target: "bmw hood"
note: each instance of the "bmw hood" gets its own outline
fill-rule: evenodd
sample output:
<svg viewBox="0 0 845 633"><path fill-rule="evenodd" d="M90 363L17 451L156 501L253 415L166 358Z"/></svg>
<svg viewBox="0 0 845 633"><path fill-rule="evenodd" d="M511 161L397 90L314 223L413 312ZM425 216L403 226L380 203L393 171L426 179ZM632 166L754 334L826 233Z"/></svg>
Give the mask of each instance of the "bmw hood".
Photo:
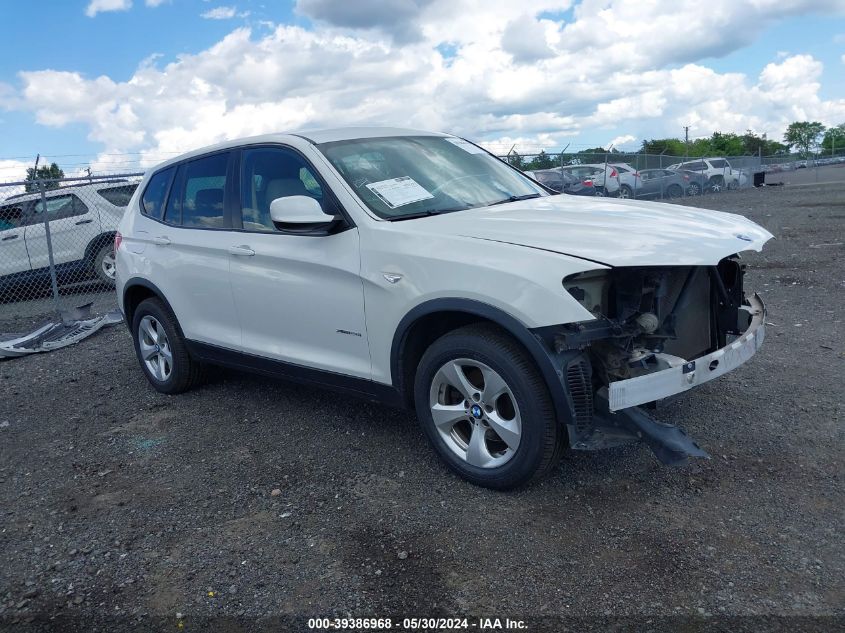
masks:
<svg viewBox="0 0 845 633"><path fill-rule="evenodd" d="M556 195L430 217L405 223L420 229L432 229L452 235L541 249L593 261L610 266L650 266L715 265L724 257L746 250L760 251L773 234L740 215L655 202Z"/></svg>

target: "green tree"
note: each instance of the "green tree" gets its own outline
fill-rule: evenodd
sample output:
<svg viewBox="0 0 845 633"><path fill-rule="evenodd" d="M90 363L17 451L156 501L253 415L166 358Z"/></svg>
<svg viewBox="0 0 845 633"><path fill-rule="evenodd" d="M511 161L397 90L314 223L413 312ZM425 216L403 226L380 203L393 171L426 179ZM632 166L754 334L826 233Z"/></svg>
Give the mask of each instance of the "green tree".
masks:
<svg viewBox="0 0 845 633"><path fill-rule="evenodd" d="M818 144L819 137L825 132L825 126L819 122L813 122L803 121L801 122L794 122L789 125L784 135L784 141L788 146L797 148L804 156L810 155L810 150Z"/></svg>
<svg viewBox="0 0 845 633"><path fill-rule="evenodd" d="M537 155L526 165L526 169L531 170L535 170L548 169L553 167L558 163L542 150L538 155Z"/></svg>
<svg viewBox="0 0 845 633"><path fill-rule="evenodd" d="M821 145L824 151L833 154L837 152L845 152L845 122L837 126L827 129L822 140Z"/></svg>
<svg viewBox="0 0 845 633"><path fill-rule="evenodd" d="M662 139L655 139L643 140L639 153L654 154L662 154L674 156L684 156L686 152L685 143L679 139L675 138L666 138Z"/></svg>
<svg viewBox="0 0 845 633"><path fill-rule="evenodd" d="M37 168L33 167L27 169L25 188L27 192L40 190L34 181L41 180L51 180L60 179L65 177L63 170L54 162L48 166L44 165ZM45 189L54 189L59 187L59 182L44 182Z"/></svg>
<svg viewBox="0 0 845 633"><path fill-rule="evenodd" d="M512 166L518 169L524 169L524 162L522 156L513 150L507 157L507 162Z"/></svg>
<svg viewBox="0 0 845 633"><path fill-rule="evenodd" d="M714 132L709 140L709 144L708 153L719 156L738 156L744 154L743 142L742 138L736 134L732 133L728 133Z"/></svg>

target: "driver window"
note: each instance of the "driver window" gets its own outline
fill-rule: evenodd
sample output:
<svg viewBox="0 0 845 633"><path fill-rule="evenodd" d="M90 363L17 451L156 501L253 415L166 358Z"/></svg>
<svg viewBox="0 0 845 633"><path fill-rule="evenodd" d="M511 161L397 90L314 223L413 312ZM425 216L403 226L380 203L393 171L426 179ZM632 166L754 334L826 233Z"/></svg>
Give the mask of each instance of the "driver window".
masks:
<svg viewBox="0 0 845 633"><path fill-rule="evenodd" d="M277 198L297 195L308 196L323 204L323 191L312 170L302 158L292 151L280 148L258 148L244 150L242 161L241 186L241 200L243 228L248 230L269 232L276 231L270 216L270 203Z"/></svg>

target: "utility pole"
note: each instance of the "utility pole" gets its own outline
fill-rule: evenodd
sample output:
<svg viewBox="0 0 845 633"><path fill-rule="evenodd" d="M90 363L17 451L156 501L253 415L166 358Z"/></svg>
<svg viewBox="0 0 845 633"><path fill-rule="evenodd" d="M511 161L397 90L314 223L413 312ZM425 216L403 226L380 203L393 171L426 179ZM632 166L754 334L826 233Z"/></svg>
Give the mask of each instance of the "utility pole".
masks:
<svg viewBox="0 0 845 633"><path fill-rule="evenodd" d="M688 156L689 154L689 130L690 126L684 126L685 134L685 140L686 152Z"/></svg>

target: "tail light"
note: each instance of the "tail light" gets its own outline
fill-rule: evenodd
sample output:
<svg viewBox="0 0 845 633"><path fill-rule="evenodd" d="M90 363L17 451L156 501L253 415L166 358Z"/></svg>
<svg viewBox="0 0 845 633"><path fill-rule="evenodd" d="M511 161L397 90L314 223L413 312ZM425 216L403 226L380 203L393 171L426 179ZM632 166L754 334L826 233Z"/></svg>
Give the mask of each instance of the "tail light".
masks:
<svg viewBox="0 0 845 633"><path fill-rule="evenodd" d="M587 179L582 182L583 185L588 187L592 187L594 184L592 180Z"/></svg>
<svg viewBox="0 0 845 633"><path fill-rule="evenodd" d="M114 241L114 247L115 253L117 252L122 242L122 236L120 232L116 232L115 234Z"/></svg>
<svg viewBox="0 0 845 633"><path fill-rule="evenodd" d="M690 176L688 174L684 174L683 177L683 178L685 181L689 181L690 180Z"/></svg>
<svg viewBox="0 0 845 633"><path fill-rule="evenodd" d="M612 178L616 178L618 175L617 169L613 168L610 174L611 179Z"/></svg>
<svg viewBox="0 0 845 633"><path fill-rule="evenodd" d="M640 174L636 171L632 173L634 178L639 178L640 176Z"/></svg>

